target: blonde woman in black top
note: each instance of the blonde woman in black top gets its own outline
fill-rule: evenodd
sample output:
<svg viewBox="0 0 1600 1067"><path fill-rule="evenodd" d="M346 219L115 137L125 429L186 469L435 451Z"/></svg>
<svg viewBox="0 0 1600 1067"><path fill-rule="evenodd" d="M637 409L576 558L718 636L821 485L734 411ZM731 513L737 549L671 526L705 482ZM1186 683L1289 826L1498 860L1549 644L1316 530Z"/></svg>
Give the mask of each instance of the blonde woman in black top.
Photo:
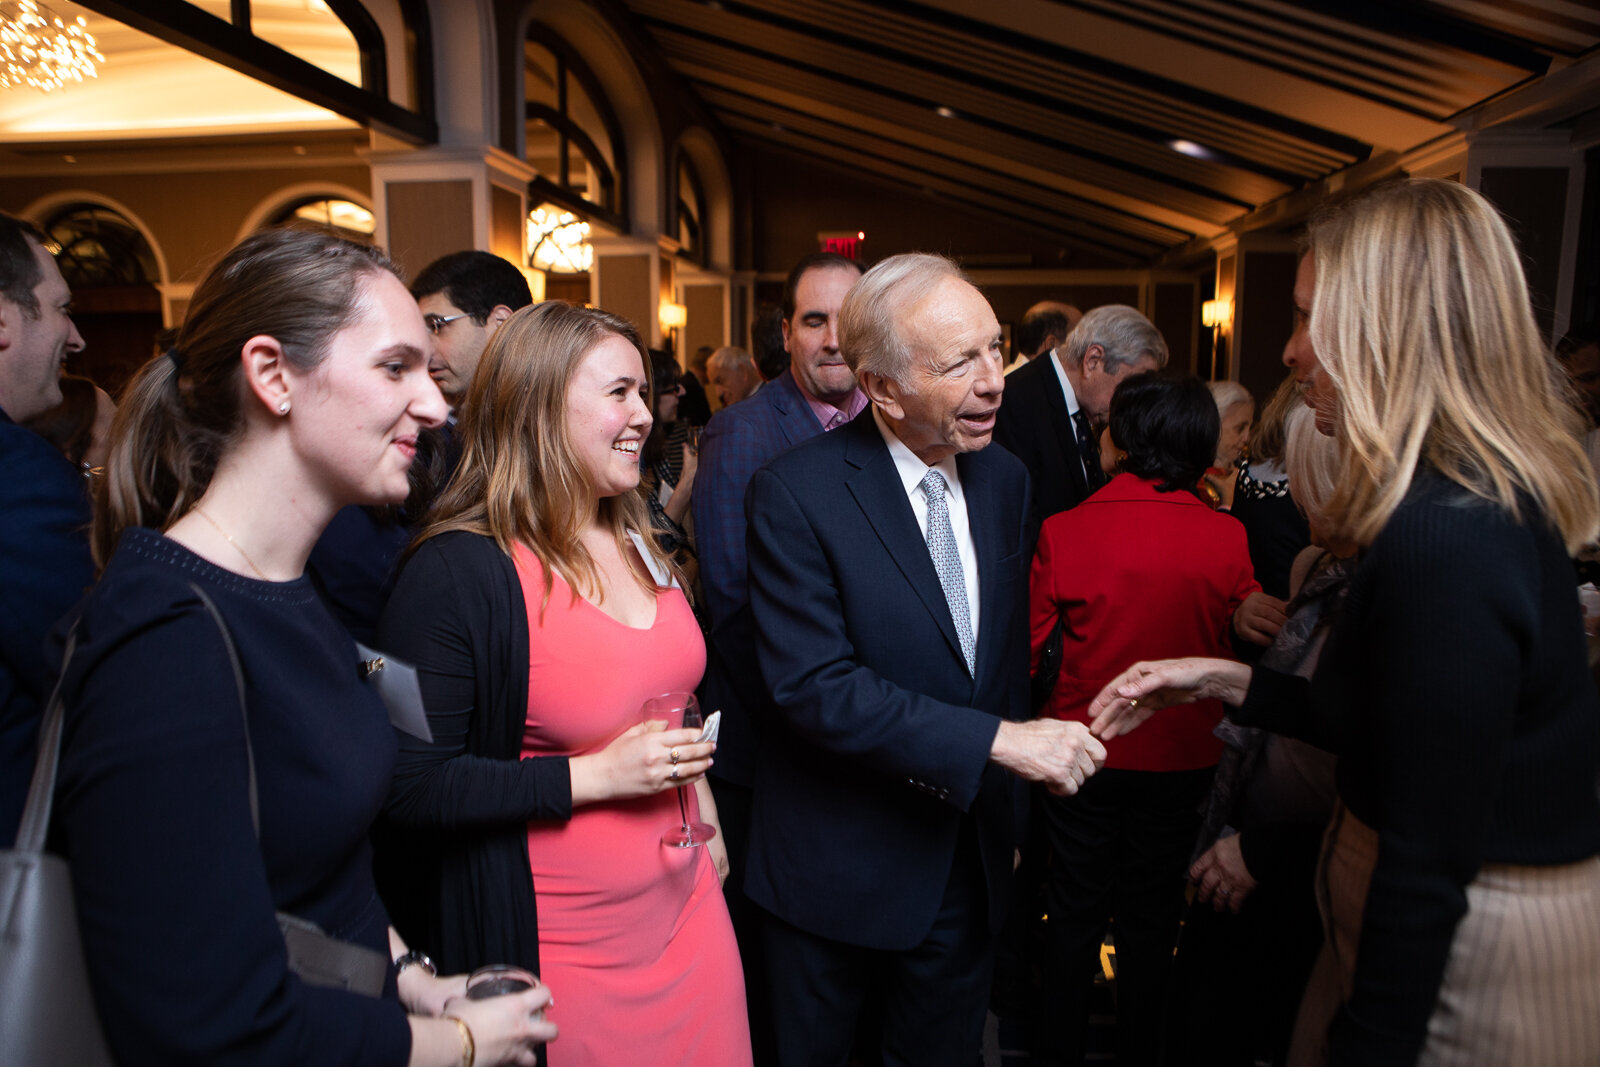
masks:
<svg viewBox="0 0 1600 1067"><path fill-rule="evenodd" d="M1502 219L1482 196L1453 182L1419 179L1386 186L1313 223L1295 289L1300 322L1285 360L1302 373L1319 428L1341 444L1343 466L1327 510L1336 533L1361 549L1347 604L1311 682L1223 661L1185 660L1138 664L1106 687L1094 704L1097 732L1115 737L1158 707L1210 696L1237 706L1235 721L1292 733L1339 751L1339 800L1319 878L1328 942L1301 1014L1292 1062L1350 1064L1593 1064L1600 1061L1600 809L1595 789L1600 710L1586 667L1570 554L1593 539L1600 524L1600 501L1578 442L1578 428L1534 323L1516 248ZM1284 714L1309 697L1302 715Z"/></svg>

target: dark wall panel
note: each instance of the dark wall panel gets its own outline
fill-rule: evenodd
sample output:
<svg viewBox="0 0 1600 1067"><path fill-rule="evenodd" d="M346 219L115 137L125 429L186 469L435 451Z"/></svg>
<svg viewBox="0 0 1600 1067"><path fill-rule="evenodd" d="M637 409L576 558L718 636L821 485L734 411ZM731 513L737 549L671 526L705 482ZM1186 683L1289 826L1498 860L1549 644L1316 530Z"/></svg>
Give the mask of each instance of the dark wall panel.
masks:
<svg viewBox="0 0 1600 1067"><path fill-rule="evenodd" d="M1275 390L1287 371L1282 361L1283 349L1293 331L1293 290L1298 258L1295 252L1250 251L1240 257L1240 283L1235 300L1234 355L1238 368L1237 380L1257 398L1258 406Z"/></svg>
<svg viewBox="0 0 1600 1067"><path fill-rule="evenodd" d="M1515 234L1527 276L1536 321L1547 336L1552 328L1559 273L1568 178L1568 169L1544 167L1485 167L1481 173L1480 189L1505 215Z"/></svg>

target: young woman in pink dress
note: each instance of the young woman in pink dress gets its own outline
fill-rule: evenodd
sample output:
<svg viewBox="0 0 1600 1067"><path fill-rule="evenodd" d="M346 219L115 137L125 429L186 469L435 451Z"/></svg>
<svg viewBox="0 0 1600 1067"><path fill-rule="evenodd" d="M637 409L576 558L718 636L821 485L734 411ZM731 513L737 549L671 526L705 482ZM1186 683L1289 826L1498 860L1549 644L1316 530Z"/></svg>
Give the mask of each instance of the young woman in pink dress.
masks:
<svg viewBox="0 0 1600 1067"><path fill-rule="evenodd" d="M649 534L646 504L638 492L640 449L652 425L644 349L630 324L602 311L549 301L517 313L500 328L481 360L459 424L462 459L401 574L379 635L386 651L417 663L435 738L403 750L388 813L398 822L432 831L416 938L446 966L510 961L535 969L561 995L548 1014L562 1029L555 1064L696 1063L747 1067L751 1059L741 968L720 886L727 864L720 834L704 847L668 848L661 835L680 822L676 788L686 786L689 817L715 825L716 815L703 776L715 746L696 742L698 731L641 725L643 703L661 693L694 690L705 667L704 643L672 566Z"/></svg>

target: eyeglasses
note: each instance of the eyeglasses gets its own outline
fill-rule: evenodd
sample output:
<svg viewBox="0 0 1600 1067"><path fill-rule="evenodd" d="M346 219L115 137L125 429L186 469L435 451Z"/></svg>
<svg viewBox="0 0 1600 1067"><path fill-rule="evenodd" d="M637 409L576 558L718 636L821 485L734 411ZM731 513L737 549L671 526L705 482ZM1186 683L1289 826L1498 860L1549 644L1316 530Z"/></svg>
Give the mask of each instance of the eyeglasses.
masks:
<svg viewBox="0 0 1600 1067"><path fill-rule="evenodd" d="M461 313L447 317L432 313L424 315L424 321L428 328L433 334L438 335L444 326L459 319L469 317L469 313Z"/></svg>

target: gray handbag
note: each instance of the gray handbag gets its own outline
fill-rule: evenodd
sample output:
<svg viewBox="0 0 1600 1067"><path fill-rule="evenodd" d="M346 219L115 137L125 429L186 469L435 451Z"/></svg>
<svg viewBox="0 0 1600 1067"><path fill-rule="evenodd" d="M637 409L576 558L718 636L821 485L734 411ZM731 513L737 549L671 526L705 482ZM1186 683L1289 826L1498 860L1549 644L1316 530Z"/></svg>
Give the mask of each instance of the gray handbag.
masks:
<svg viewBox="0 0 1600 1067"><path fill-rule="evenodd" d="M78 929L70 872L65 859L44 853L59 759L64 707L59 681L41 722L39 752L14 848L0 853L0 1063L23 1065L71 1064L75 1067L111 1067L113 1062L99 1024ZM77 640L75 633L68 638L65 659L69 662Z"/></svg>
<svg viewBox="0 0 1600 1067"><path fill-rule="evenodd" d="M62 682L58 681L41 723L38 755L14 849L0 852L0 1065L71 1065L75 1067L113 1067L97 1015L80 937L68 862L44 851L53 802L64 717ZM281 912L276 916L285 940L290 969L309 985L340 988L376 997L382 994L390 961L384 953L325 935L314 923ZM191 586L223 635L244 715L252 822L259 835L258 799L242 671L230 633L211 598L197 586ZM76 645L76 629L66 641L62 678Z"/></svg>

